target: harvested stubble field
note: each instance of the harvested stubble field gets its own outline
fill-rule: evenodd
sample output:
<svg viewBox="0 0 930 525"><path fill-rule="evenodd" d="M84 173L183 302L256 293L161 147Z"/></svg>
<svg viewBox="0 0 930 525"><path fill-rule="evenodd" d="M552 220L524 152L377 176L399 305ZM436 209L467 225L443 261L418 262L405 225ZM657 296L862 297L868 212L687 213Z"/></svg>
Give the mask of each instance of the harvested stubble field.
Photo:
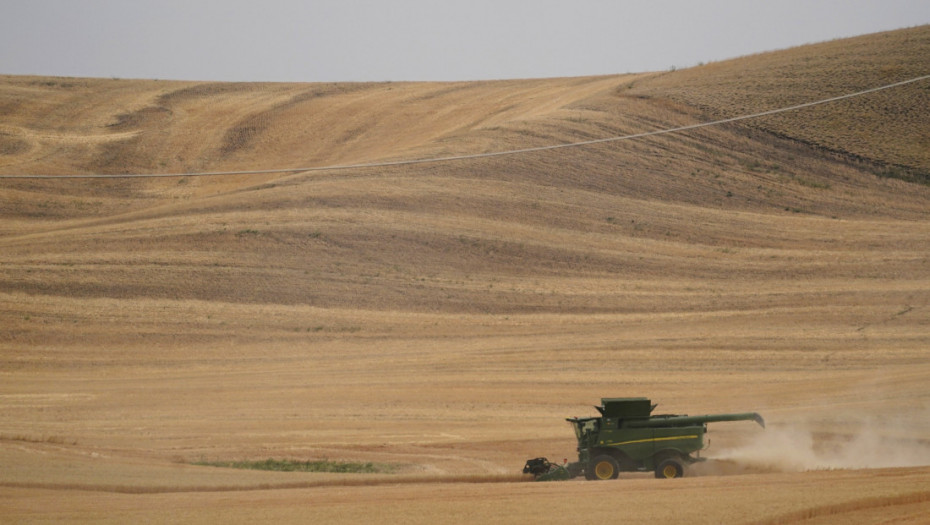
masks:
<svg viewBox="0 0 930 525"><path fill-rule="evenodd" d="M923 82L814 108L677 134L523 154L439 163L207 177L0 180L0 514L5 522L77 522L562 523L579 519L708 523L923 523L930 510L930 131L930 84ZM455 83L237 84L100 79L0 77L0 174L173 173L345 165L528 148L670 128L844 94L929 73L930 27L920 27L668 72L604 77ZM651 396L665 413L762 412L769 429L745 423L711 424L709 460L678 481L632 473L612 482L527 483L518 472L529 457L572 458L575 440L563 417L590 415L601 396ZM202 465L267 459L369 463L391 467L380 473L269 472Z"/></svg>

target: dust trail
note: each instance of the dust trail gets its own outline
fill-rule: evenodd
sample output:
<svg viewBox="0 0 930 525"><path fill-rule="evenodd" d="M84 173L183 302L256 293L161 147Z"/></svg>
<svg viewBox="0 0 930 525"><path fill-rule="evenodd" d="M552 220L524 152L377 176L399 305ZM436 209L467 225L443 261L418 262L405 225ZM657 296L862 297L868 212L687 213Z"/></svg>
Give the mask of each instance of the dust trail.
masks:
<svg viewBox="0 0 930 525"><path fill-rule="evenodd" d="M717 458L761 469L784 471L801 471L835 469L855 469L924 466L930 465L930 441L919 436L926 436L925 418L889 420L877 417L866 419L847 419L837 423L815 422L802 422L771 426L751 443L737 448L721 451Z"/></svg>

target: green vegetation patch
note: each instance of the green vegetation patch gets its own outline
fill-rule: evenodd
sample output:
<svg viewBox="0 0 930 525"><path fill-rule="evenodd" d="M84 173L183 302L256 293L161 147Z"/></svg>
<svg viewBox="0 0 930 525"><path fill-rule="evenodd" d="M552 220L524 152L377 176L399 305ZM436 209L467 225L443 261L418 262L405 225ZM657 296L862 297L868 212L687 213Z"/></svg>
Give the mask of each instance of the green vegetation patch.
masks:
<svg viewBox="0 0 930 525"><path fill-rule="evenodd" d="M930 185L930 173L898 166L887 166L887 167L877 172L878 176L886 178L893 178L915 183L926 185Z"/></svg>
<svg viewBox="0 0 930 525"><path fill-rule="evenodd" d="M364 462L341 462L325 460L307 461L288 460L284 459L280 460L270 458L265 460L251 461L199 461L192 464L202 466L286 472L317 472L340 473L359 473L363 474L374 473L393 473L395 469L392 465Z"/></svg>

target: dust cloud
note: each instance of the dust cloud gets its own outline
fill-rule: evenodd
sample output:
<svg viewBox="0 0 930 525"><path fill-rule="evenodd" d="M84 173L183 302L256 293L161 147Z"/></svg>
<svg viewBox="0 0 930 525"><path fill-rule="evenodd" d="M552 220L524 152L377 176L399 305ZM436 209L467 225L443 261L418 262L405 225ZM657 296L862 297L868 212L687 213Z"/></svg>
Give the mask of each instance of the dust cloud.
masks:
<svg viewBox="0 0 930 525"><path fill-rule="evenodd" d="M916 417L909 419L888 420L881 418L852 420L848 419L838 423L812 422L793 423L771 426L747 444L715 454L716 459L741 465L759 471L776 471L791 472L816 470L886 468L930 465L930 440L927 439L927 417Z"/></svg>

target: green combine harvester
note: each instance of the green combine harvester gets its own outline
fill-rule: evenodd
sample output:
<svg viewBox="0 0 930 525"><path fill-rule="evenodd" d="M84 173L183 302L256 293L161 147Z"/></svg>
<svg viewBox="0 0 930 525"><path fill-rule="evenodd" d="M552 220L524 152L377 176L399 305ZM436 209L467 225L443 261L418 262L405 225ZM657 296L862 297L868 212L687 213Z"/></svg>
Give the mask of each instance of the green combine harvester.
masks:
<svg viewBox="0 0 930 525"><path fill-rule="evenodd" d="M704 438L707 423L716 422L752 420L764 428L764 419L757 413L718 414L697 416L677 415L651 415L656 406L648 398L602 398L602 405L594 407L602 414L598 417L566 419L574 428L578 443L578 462L561 465L551 463L544 457L528 460L523 470L524 474L531 474L539 481L570 479L583 474L589 480L615 479L621 471L654 472L657 478L675 478L684 476L686 466L705 459L691 455L705 448Z"/></svg>

